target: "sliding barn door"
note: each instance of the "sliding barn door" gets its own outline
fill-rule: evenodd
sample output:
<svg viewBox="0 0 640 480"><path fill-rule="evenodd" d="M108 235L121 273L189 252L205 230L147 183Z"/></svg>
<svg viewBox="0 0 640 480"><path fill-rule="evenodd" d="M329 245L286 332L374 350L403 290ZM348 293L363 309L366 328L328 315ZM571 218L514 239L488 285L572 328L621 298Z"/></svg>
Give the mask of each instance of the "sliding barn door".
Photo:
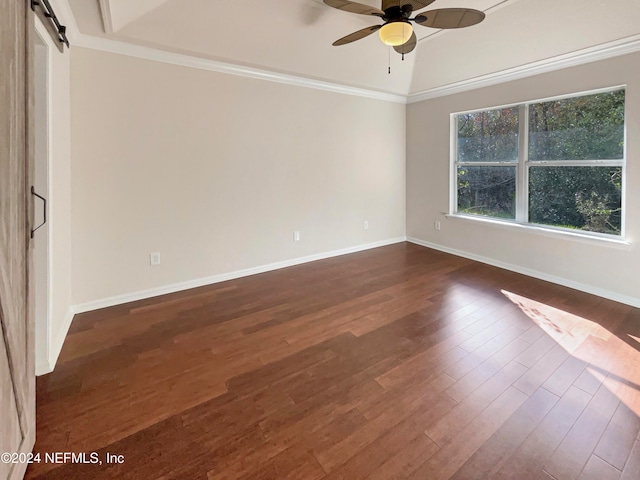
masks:
<svg viewBox="0 0 640 480"><path fill-rule="evenodd" d="M24 0L0 0L0 324L0 453L8 452L18 455L0 460L0 480L22 478L27 464L11 462L20 459L20 455L31 452L35 437L34 333L29 308L29 283L30 253L29 249L30 213L29 183L32 161L32 130L29 125L32 111L31 58L33 27L28 2Z"/></svg>

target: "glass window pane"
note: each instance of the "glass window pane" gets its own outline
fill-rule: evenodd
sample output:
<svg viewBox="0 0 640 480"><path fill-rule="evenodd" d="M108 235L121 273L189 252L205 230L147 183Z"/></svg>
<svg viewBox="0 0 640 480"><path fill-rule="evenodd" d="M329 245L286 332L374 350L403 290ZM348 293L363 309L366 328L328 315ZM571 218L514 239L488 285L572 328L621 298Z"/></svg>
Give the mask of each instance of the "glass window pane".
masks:
<svg viewBox="0 0 640 480"><path fill-rule="evenodd" d="M458 132L457 139L457 162L474 162L517 161L518 157L518 107L494 110L457 115Z"/></svg>
<svg viewBox="0 0 640 480"><path fill-rule="evenodd" d="M529 106L529 160L595 160L622 159L624 143L624 115L625 93L623 89L619 91L610 92L533 104Z"/></svg>
<svg viewBox="0 0 640 480"><path fill-rule="evenodd" d="M530 167L529 172L529 222L534 223L617 235L621 235L621 199L622 169L618 167L546 167Z"/></svg>
<svg viewBox="0 0 640 480"><path fill-rule="evenodd" d="M457 174L458 188L458 213L474 214L509 219L515 219L516 166L481 167L467 166L459 166Z"/></svg>

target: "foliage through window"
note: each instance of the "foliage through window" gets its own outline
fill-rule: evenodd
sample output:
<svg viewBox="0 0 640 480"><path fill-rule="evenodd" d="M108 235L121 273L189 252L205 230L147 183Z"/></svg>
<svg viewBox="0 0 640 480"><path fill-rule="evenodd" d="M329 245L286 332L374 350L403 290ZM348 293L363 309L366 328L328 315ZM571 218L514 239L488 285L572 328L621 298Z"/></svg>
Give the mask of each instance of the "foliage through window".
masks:
<svg viewBox="0 0 640 480"><path fill-rule="evenodd" d="M620 236L622 229L622 193L624 154L624 124L625 90L616 90L555 100L524 104L519 106L459 114L455 115L456 137L455 168L457 213L482 216Z"/></svg>

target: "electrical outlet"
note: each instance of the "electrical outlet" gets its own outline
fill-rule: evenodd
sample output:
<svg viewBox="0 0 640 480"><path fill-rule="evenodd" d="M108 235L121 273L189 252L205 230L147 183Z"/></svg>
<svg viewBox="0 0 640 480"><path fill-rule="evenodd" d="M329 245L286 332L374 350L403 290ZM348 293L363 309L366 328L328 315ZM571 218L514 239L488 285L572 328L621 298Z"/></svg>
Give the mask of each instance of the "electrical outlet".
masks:
<svg viewBox="0 0 640 480"><path fill-rule="evenodd" d="M150 255L150 265L152 266L156 266L160 265L160 252L151 252Z"/></svg>
<svg viewBox="0 0 640 480"><path fill-rule="evenodd" d="M369 226L369 223L366 219L363 223L363 226L364 230L368 230Z"/></svg>
<svg viewBox="0 0 640 480"><path fill-rule="evenodd" d="M293 232L293 240L297 242L298 241L300 241L300 231L297 231L297 230Z"/></svg>
<svg viewBox="0 0 640 480"><path fill-rule="evenodd" d="M439 221L435 221L434 224L434 229L438 231L441 230L441 223Z"/></svg>

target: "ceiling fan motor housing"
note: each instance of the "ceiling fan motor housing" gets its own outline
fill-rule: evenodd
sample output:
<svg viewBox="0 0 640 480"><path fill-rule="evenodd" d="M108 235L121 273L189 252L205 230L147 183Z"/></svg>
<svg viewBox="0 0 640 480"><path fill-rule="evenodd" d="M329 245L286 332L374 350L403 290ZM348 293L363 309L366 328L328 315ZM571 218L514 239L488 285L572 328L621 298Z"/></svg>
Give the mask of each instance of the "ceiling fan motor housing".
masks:
<svg viewBox="0 0 640 480"><path fill-rule="evenodd" d="M383 19L389 22L408 20L410 16L413 11L412 5L408 4L403 6L392 6L388 8L384 11L385 15Z"/></svg>

